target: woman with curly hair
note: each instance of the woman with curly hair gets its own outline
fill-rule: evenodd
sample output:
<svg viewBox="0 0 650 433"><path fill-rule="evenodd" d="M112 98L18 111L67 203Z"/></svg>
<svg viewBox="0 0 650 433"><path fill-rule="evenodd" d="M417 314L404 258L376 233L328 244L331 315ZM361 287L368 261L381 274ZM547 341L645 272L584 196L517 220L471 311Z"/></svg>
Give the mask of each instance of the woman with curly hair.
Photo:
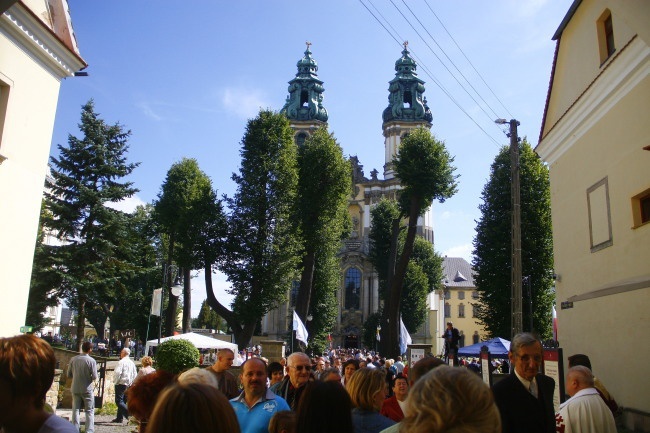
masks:
<svg viewBox="0 0 650 433"><path fill-rule="evenodd" d="M501 433L501 424L499 412L490 389L476 374L465 368L454 368L447 366L440 366L429 372L416 382L409 393L406 417L400 423L400 433Z"/></svg>
<svg viewBox="0 0 650 433"><path fill-rule="evenodd" d="M395 424L394 421L380 414L380 408L386 396L386 392L387 388L385 380L385 373L379 369L370 369L365 367L357 370L351 377L346 388L351 398L352 403L354 407L352 411L352 419L355 433L377 433Z"/></svg>

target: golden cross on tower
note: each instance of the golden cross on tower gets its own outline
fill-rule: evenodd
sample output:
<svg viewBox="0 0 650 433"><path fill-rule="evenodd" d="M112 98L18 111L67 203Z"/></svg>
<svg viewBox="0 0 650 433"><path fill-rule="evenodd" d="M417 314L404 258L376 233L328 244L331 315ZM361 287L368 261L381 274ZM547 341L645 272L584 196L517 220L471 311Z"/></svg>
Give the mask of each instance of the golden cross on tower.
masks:
<svg viewBox="0 0 650 433"><path fill-rule="evenodd" d="M407 50L408 43L407 39L406 41L404 41L403 45L405 50Z"/></svg>
<svg viewBox="0 0 650 433"><path fill-rule="evenodd" d="M311 47L312 43L308 41L306 41L307 49L308 50L310 50L310 45Z"/></svg>

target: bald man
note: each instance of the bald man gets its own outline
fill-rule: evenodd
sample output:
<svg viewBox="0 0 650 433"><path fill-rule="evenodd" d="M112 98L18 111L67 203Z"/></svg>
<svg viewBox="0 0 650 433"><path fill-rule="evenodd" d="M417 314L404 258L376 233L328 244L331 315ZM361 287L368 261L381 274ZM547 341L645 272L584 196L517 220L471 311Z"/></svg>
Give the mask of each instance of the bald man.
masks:
<svg viewBox="0 0 650 433"><path fill-rule="evenodd" d="M574 366L569 369L565 385L567 393L572 397L560 405L559 411L556 415L556 431L567 433L587 433L591 432L606 433L616 433L617 431L613 415L594 386L594 378L590 370L583 366Z"/></svg>

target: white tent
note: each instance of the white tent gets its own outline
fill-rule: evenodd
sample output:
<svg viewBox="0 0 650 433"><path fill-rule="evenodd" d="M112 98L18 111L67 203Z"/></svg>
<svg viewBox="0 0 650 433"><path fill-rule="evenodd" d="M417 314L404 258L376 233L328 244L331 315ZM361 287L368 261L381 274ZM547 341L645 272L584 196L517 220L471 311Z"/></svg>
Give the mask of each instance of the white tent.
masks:
<svg viewBox="0 0 650 433"><path fill-rule="evenodd" d="M190 332L190 333L181 334L160 339L161 344L162 343L169 340L176 340L181 339L190 341L196 347L199 349L231 349L236 355L238 352L238 347L236 344L227 342L221 340L195 333ZM148 340L145 347L145 353L149 353L149 347L158 345L158 339ZM237 356L235 356L235 361L237 360Z"/></svg>

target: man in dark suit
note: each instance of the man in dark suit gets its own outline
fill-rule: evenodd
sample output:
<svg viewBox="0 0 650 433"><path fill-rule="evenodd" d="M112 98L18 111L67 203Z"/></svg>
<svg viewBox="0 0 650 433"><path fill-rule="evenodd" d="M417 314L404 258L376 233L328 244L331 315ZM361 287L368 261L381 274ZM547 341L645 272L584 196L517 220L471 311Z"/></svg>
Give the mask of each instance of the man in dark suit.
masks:
<svg viewBox="0 0 650 433"><path fill-rule="evenodd" d="M495 384L492 389L496 403L501 415L502 433L555 433L555 427L553 397L556 382L551 378L539 373L543 353L541 343L531 333L522 333L516 335L512 341L509 354L510 362L515 371Z"/></svg>
<svg viewBox="0 0 650 433"><path fill-rule="evenodd" d="M454 358L454 365L457 366L458 364L457 354L459 346L460 336L458 329L454 328L452 322L447 322L447 327L443 335L445 343L445 357L447 360L449 356L453 354Z"/></svg>

